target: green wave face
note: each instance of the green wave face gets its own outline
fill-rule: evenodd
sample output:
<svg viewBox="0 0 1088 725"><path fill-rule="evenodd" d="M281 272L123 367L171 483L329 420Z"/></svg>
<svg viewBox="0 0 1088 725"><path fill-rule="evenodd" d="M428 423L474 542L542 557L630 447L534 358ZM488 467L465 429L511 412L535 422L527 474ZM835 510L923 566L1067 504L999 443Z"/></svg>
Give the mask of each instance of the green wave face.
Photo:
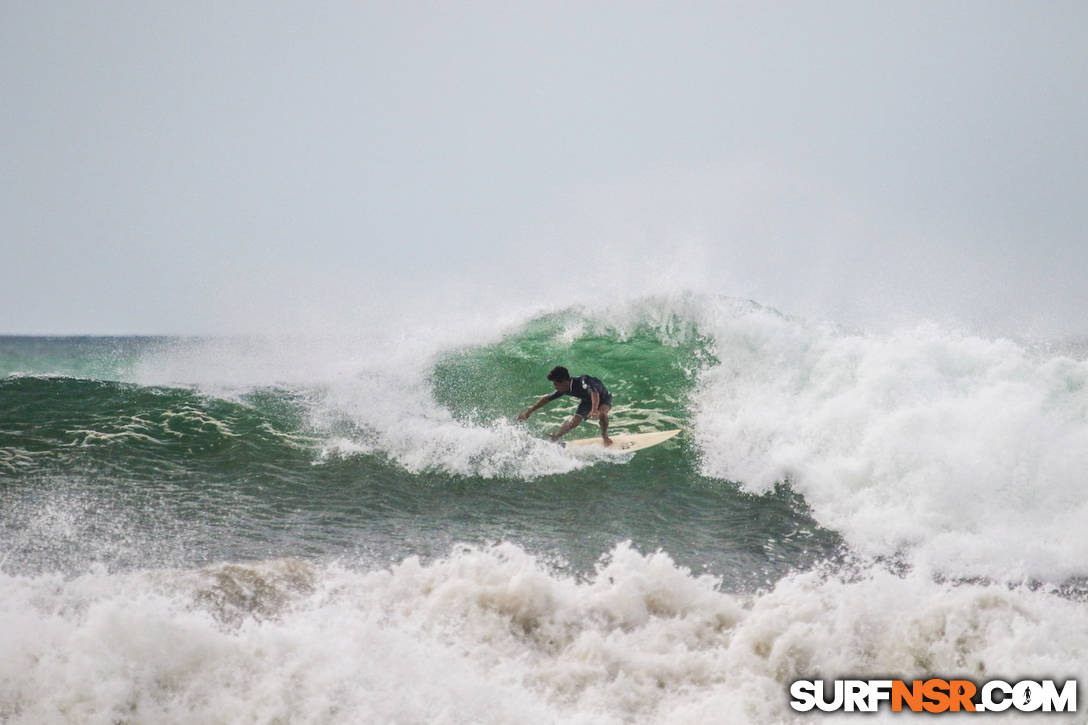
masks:
<svg viewBox="0 0 1088 725"><path fill-rule="evenodd" d="M601 379L614 397L610 428L616 432L642 432L688 425L688 405L699 370L716 363L711 340L699 334L693 323L675 316L656 322L641 321L629 329L589 318L574 310L540 317L494 344L457 350L441 357L434 366L431 381L435 401L449 409L460 420L477 424L498 418L510 419L553 389L545 375L557 364L568 368L572 375L590 374ZM540 429L557 424L572 413L578 401L564 396L537 413L529 424Z"/></svg>
<svg viewBox="0 0 1088 725"><path fill-rule="evenodd" d="M639 309L600 314L572 310L535 317L497 340L440 352L407 371L356 364L347 374L233 391L226 399L193 387L151 386L82 377L29 376L25 373L62 373L87 355L98 366L113 342L56 341L32 351L42 362L15 362L23 374L0 379L0 532L10 544L0 555L0 567L13 571L84 571L96 561L123 568L301 556L357 558L384 564L412 555L442 556L455 544L516 541L576 572L592 572L601 553L626 540L647 551L664 548L693 570L719 572L739 587L755 588L797 565L832 554L839 542L808 518L802 501L785 489L759 498L700 474L691 434L624 460L583 459L538 440L575 410L573 398L558 399L520 427L512 423L517 414L552 388L545 376L554 365L601 378L615 397L610 430L619 433L689 426L697 377L717 364L714 342L699 332L694 316ZM219 357L165 344L166 352L183 356L175 371L197 362L228 377L234 370ZM590 421L572 435L592 437L597 427Z"/></svg>
<svg viewBox="0 0 1088 725"><path fill-rule="evenodd" d="M0 422L0 474L48 473L74 466L106 466L119 475L138 475L166 471L223 475L294 468L300 475L316 461L327 437L351 439L363 434L350 415L335 425L313 427L312 419L327 404L321 384L295 388L263 387L223 399L189 387L152 386L68 375L79 372L114 374L138 361L141 351L166 348L168 340L72 340L22 341L7 352L8 368L60 371L60 375L19 375L0 379L0 399L5 407ZM430 400L405 398L399 405L440 406L465 426L487 426L496 421L507 422L553 388L545 376L554 365L566 365L574 375L590 374L602 379L614 397L610 428L615 432L639 432L687 426L689 401L698 371L716 362L711 341L700 334L692 321L675 314L658 319L639 314L629 327L593 318L577 309L534 318L495 343L461 348L438 355L428 375ZM542 436L572 414L577 401L565 396L537 413L526 425L529 434ZM380 446L371 453L351 455L361 465L366 459L387 458ZM426 445L427 430L420 430L417 445ZM573 435L591 435L591 423Z"/></svg>
<svg viewBox="0 0 1088 725"><path fill-rule="evenodd" d="M53 471L71 465L104 465L127 474L168 471L217 472L295 465L312 457L307 439L299 433L301 409L294 406L290 394L276 391L257 391L236 402L209 397L187 389L137 386L133 384L59 377L14 377L0 380L0 399L4 400L5 414L0 429L0 471L9 473Z"/></svg>

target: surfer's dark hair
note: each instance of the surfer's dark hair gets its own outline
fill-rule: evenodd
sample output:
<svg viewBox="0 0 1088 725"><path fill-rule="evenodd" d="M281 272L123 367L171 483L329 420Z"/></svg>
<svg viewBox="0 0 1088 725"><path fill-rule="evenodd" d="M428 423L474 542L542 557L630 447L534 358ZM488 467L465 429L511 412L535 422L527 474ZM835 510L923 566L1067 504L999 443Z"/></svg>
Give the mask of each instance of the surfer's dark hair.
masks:
<svg viewBox="0 0 1088 725"><path fill-rule="evenodd" d="M560 382L571 379L568 369L562 366L556 366L551 370L547 376L547 380L555 382Z"/></svg>

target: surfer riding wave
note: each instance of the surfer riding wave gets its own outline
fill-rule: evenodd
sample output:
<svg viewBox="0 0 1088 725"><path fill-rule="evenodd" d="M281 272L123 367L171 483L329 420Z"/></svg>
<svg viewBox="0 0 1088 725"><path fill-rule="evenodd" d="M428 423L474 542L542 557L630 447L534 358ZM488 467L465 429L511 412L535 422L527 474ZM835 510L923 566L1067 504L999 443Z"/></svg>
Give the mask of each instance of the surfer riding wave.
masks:
<svg viewBox="0 0 1088 725"><path fill-rule="evenodd" d="M583 375L572 378L567 368L558 365L549 372L547 379L552 382L555 389L554 393L542 397L518 416L519 421L526 421L533 412L564 395L568 395L579 398L581 402L573 416L561 425L557 431L549 435L549 439L555 442L586 419L598 419L604 446L611 446L612 440L607 436L608 416L612 403L612 397L600 379L589 375Z"/></svg>

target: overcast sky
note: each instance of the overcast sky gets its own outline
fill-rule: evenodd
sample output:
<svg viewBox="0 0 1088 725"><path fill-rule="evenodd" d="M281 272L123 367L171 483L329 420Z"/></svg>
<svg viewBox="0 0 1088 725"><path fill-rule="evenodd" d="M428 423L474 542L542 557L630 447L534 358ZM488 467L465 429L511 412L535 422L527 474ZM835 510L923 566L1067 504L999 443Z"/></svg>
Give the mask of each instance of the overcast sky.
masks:
<svg viewBox="0 0 1088 725"><path fill-rule="evenodd" d="M869 326L928 316L1002 334L1088 334L1088 3L1082 2L431 2L0 2L0 333L208 333L260 328L293 306L339 309L483 291L517 302L553 293L561 300L597 283L632 290L656 283L750 297L792 313Z"/></svg>

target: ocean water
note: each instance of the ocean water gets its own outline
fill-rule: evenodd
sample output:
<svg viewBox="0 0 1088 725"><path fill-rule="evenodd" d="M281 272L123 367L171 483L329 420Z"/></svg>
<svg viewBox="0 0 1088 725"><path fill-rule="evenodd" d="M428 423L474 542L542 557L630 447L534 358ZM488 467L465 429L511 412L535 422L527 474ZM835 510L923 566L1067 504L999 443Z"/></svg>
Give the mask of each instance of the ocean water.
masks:
<svg viewBox="0 0 1088 725"><path fill-rule="evenodd" d="M747 300L678 293L599 306L511 311L498 316L390 318L337 334L223 338L0 338L0 723L774 723L812 720L788 708L788 686L794 679L939 675L981 680L1088 677L1088 354L1083 346L995 340L931 324L877 334L786 315ZM556 363L602 378L614 395L613 432L683 428L682 436L632 456L571 451L542 441L575 407L562 399L519 425L515 415L551 387L543 376ZM1077 715L1019 716L1023 721L1085 722L1083 705ZM597 433L587 422L572 437Z"/></svg>

